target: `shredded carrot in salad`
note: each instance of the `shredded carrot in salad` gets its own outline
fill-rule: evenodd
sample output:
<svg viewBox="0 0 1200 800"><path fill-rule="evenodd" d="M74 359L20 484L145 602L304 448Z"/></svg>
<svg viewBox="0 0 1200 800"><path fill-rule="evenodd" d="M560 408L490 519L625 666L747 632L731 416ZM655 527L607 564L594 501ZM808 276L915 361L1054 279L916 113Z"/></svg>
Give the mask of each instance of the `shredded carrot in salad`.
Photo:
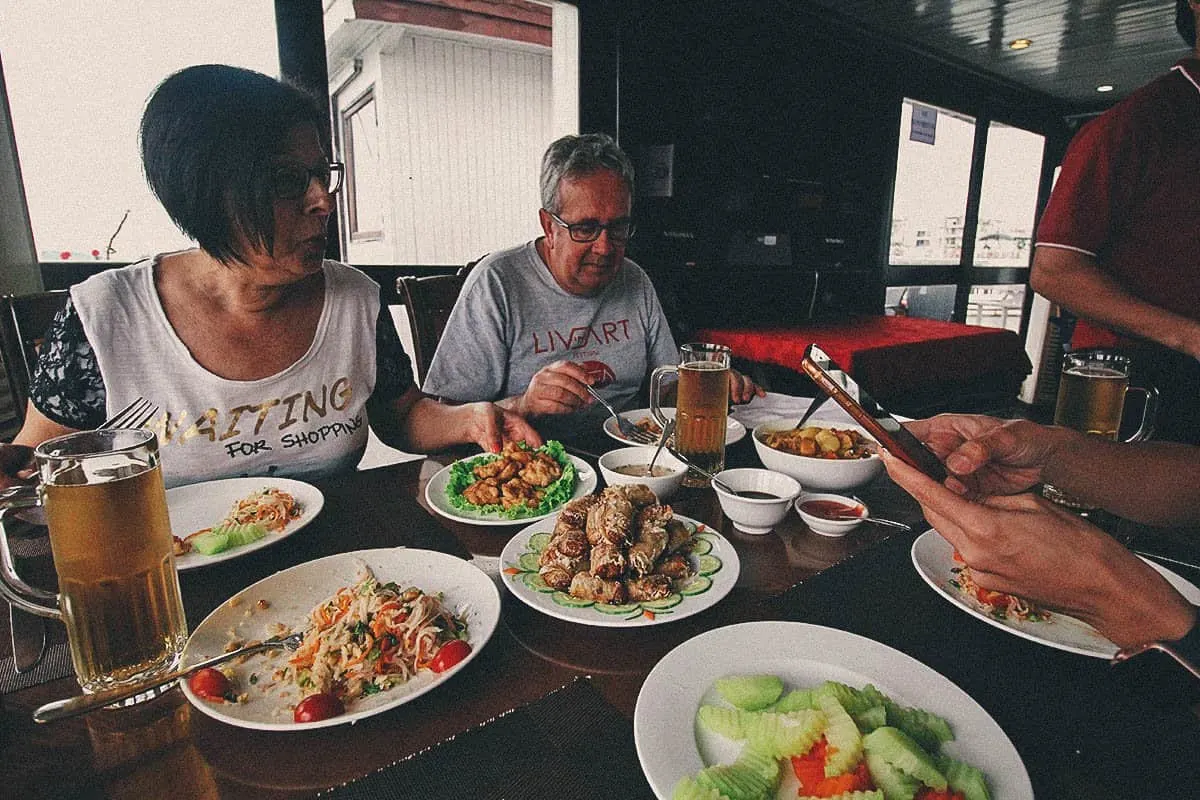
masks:
<svg viewBox="0 0 1200 800"><path fill-rule="evenodd" d="M1008 619L1031 622L1044 622L1050 619L1051 614L1025 599L1015 595L987 589L978 585L975 581L970 568L956 551L954 555L954 561L961 566L951 568L956 577L950 581L961 593L979 603L990 616L1002 620Z"/></svg>
<svg viewBox="0 0 1200 800"><path fill-rule="evenodd" d="M441 594L428 594L416 587L402 588L391 581L382 585L365 565L356 585L342 588L311 611L310 625L300 646L274 677L298 687L303 697L318 693L330 693L342 699L354 699L376 693L405 682L432 661L444 644L455 639L466 639L466 621L445 609Z"/></svg>
<svg viewBox="0 0 1200 800"><path fill-rule="evenodd" d="M277 488L264 488L236 501L223 523L245 524L256 523L261 525L269 532L280 532L293 520L300 516L301 510L292 495Z"/></svg>

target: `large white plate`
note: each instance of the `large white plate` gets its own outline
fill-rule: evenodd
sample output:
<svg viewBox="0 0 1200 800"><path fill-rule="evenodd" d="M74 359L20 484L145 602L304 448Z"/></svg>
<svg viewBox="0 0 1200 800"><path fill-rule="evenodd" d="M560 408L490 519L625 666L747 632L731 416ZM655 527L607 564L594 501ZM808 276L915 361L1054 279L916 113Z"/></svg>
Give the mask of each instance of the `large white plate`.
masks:
<svg viewBox="0 0 1200 800"><path fill-rule="evenodd" d="M698 613L714 605L727 595L735 584L740 570L740 561L732 544L717 532L695 520L678 515L678 519L695 525L699 535L712 544L711 555L721 560L721 568L710 575L712 586L703 593L684 597L680 603L668 609L646 613L641 609L622 614L606 614L593 607L568 607L555 603L553 594L534 590L525 584L522 574L521 555L531 549L527 546L531 536L538 533L552 533L556 520L551 518L540 521L522 530L505 545L500 556L501 570L505 585L519 599L536 610L556 618L585 625L603 627L641 627L672 622ZM698 559L692 556L694 568Z"/></svg>
<svg viewBox="0 0 1200 800"><path fill-rule="evenodd" d="M1109 659L1118 652L1118 647L1088 624L1066 614L1051 612L1050 620L1038 622L994 618L949 583L955 576L951 569L958 565L953 561L953 546L932 529L914 540L911 553L913 562L919 574L931 587L945 598L968 613L994 626L1026 639L1058 649L1086 656ZM1177 574L1147 559L1143 559L1193 604L1200 604L1200 589Z"/></svg>
<svg viewBox="0 0 1200 800"><path fill-rule="evenodd" d="M843 631L805 623L772 621L738 624L712 630L685 641L663 657L648 675L639 693L634 714L635 744L643 770L658 798L666 800L680 778L697 774L704 766L735 761L741 745L704 730L695 720L701 704L720 704L712 685L716 679L734 674L764 673L778 675L791 688L808 688L830 679L858 688L870 683L902 705L923 708L948 720L956 739L943 747L947 755L982 769L996 800L1033 800L1033 793L1026 769L1011 741L991 716L963 690L939 673L907 655L875 641Z"/></svg>
<svg viewBox="0 0 1200 800"><path fill-rule="evenodd" d="M442 553L410 548L386 548L335 554L281 571L246 588L211 613L193 632L184 651L183 663L190 664L223 652L231 637L252 640L269 638L268 625L279 622L301 631L306 627L310 610L342 588L356 583L362 564L369 566L380 581L418 587L429 593L441 592L450 611L465 616L471 652L457 665L440 674L424 670L405 683L352 702L344 715L317 722L298 724L293 721L291 708L300 697L293 688L290 697L281 697L277 690L262 691L248 681L251 672L262 678L286 661L287 653L274 652L253 656L241 665L234 666L236 687L250 695L246 703L214 703L198 698L183 681L180 685L192 704L207 715L235 726L263 730L297 731L351 723L401 705L435 688L476 657L494 632L500 613L500 593L486 573L464 560Z"/></svg>
<svg viewBox="0 0 1200 800"><path fill-rule="evenodd" d="M185 570L208 565L235 558L271 545L295 533L314 519L324 506L324 498L320 490L310 484L295 480L282 478L259 477L255 478L233 478L180 486L167 490L166 495L173 534L181 539L201 529L214 526L226 517L236 501L264 488L276 488L292 494L300 509L300 516L278 533L270 533L255 542L209 556L194 552L176 557L177 570Z"/></svg>
<svg viewBox="0 0 1200 800"><path fill-rule="evenodd" d="M726 446L730 445L739 441L746 435L747 430L744 424L730 415L727 419L726 434ZM604 421L603 430L612 438L623 443L643 444L627 438L621 434L616 421L610 416ZM620 416L634 424L647 417L654 419L651 410L647 408L631 411L621 412ZM662 408L662 413L669 419L673 419L677 410L673 408Z"/></svg>
<svg viewBox="0 0 1200 800"><path fill-rule="evenodd" d="M545 514L517 519L511 519L495 513L484 513L458 508L451 504L446 493L452 464L439 471L427 483L425 493L427 501L432 509L441 516L469 524L492 525L526 525L534 521L540 520L555 514L560 506L555 507ZM597 486L598 479L596 471L585 461L573 455L567 454L576 468L576 486L571 500L591 493ZM465 460L472 460L480 456L473 456Z"/></svg>

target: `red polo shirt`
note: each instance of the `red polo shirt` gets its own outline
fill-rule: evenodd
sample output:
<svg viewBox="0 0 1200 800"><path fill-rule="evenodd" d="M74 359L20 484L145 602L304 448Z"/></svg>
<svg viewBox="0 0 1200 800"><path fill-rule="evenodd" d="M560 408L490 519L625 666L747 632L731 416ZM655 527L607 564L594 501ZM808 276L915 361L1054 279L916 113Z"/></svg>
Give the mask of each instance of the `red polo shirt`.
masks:
<svg viewBox="0 0 1200 800"><path fill-rule="evenodd" d="M1072 140L1062 163L1062 169L1037 230L1036 245L1070 248L1095 257L1101 266L1133 294L1153 304L1194 319L1200 319L1200 145L1200 60L1186 57L1164 75L1141 88L1102 115L1086 124ZM1075 346L1113 343L1113 337L1094 336L1104 330L1082 321L1076 331Z"/></svg>

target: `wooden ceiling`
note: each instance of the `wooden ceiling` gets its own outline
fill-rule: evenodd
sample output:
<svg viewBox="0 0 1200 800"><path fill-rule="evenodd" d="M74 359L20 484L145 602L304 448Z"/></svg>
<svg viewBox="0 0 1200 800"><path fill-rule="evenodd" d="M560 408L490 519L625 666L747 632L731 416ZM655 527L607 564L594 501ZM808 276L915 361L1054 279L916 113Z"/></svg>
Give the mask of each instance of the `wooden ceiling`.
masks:
<svg viewBox="0 0 1200 800"><path fill-rule="evenodd" d="M852 0L810 0L814 4L868 32L1012 82L1081 108L1104 108L1158 75L1189 52L1174 26L1175 2L1168 0ZM1013 51L1008 43L1019 38L1032 39L1030 48ZM1115 87L1110 93L1097 93L1098 86L1107 84Z"/></svg>

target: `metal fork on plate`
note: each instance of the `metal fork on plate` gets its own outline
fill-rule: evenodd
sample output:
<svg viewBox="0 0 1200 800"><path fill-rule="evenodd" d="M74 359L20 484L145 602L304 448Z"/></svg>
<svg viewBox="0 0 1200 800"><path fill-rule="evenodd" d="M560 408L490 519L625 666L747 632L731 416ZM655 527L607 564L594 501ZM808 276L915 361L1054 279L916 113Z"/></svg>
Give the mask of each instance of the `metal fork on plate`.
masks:
<svg viewBox="0 0 1200 800"><path fill-rule="evenodd" d="M614 419L622 436L630 440L643 444L656 444L658 437L653 434L638 427L616 412L614 408L590 386L585 384L587 390L610 414Z"/></svg>
<svg viewBox="0 0 1200 800"><path fill-rule="evenodd" d="M138 428L142 426L158 413L160 407L143 397L139 397L101 424L97 429L130 428Z"/></svg>

